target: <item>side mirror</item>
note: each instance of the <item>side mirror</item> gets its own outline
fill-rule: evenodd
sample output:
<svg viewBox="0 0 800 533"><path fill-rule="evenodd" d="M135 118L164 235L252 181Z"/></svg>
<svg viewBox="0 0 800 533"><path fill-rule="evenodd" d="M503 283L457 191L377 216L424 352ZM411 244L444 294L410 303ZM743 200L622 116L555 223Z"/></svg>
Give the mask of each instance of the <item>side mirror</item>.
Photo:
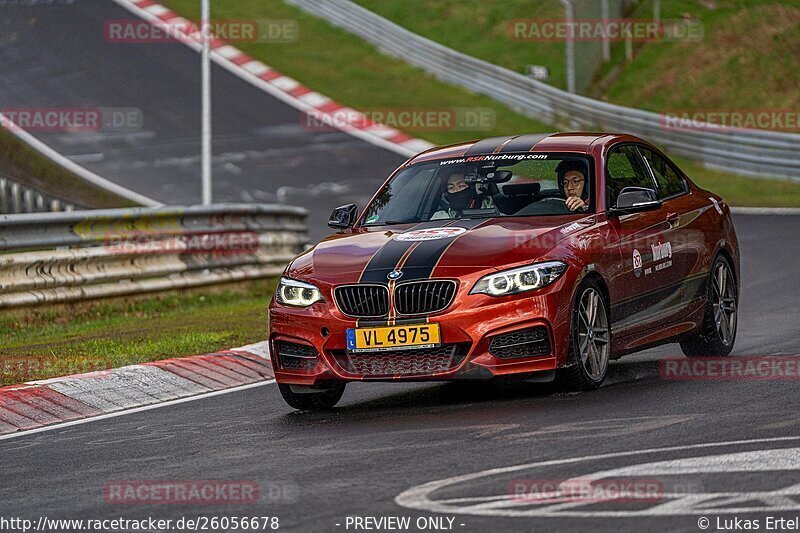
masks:
<svg viewBox="0 0 800 533"><path fill-rule="evenodd" d="M616 207L608 210L610 215L616 215L640 212L653 210L661 208L662 202L658 200L656 192L652 189L639 187L625 187L619 194Z"/></svg>
<svg viewBox="0 0 800 533"><path fill-rule="evenodd" d="M334 209L329 219L328 224L329 227L337 229L344 229L352 227L356 222L358 215L358 207L354 204L347 204Z"/></svg>

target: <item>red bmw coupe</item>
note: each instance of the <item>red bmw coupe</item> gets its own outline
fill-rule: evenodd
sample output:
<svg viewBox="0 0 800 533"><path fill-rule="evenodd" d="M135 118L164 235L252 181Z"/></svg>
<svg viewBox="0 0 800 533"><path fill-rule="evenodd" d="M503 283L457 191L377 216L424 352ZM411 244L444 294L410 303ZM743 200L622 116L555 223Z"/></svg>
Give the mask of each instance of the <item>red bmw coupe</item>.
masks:
<svg viewBox="0 0 800 533"><path fill-rule="evenodd" d="M736 337L740 254L729 208L719 196L698 187L656 147L634 136L615 134L562 133L494 138L432 149L408 160L388 178L360 215L355 204L335 209L328 224L338 231L293 260L284 272L270 306L269 342L276 379L286 403L297 409L331 408L341 399L347 381L445 380L516 375L559 380L572 389L596 389L604 380L610 359L664 343L678 342L686 356L721 356L730 354Z"/></svg>

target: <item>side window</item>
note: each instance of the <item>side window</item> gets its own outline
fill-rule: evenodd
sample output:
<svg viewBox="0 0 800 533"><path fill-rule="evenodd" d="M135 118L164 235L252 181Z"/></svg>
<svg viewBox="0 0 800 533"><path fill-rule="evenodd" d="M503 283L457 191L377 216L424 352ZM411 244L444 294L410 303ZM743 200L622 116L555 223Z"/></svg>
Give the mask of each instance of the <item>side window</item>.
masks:
<svg viewBox="0 0 800 533"><path fill-rule="evenodd" d="M619 193L626 187L643 187L652 189L654 185L639 153L634 145L625 145L612 149L607 159L606 181L607 201L607 207L615 207Z"/></svg>
<svg viewBox="0 0 800 533"><path fill-rule="evenodd" d="M640 147L640 151L650 165L659 187L658 194L659 199L670 197L685 192L686 190L684 181L666 161L660 156L648 148Z"/></svg>

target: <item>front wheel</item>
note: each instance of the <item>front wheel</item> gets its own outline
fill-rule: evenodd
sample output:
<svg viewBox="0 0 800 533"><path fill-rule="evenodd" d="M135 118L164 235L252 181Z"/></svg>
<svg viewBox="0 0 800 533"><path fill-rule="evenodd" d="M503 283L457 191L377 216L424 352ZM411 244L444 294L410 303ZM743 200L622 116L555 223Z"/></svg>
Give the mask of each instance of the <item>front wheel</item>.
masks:
<svg viewBox="0 0 800 533"><path fill-rule="evenodd" d="M599 387L605 378L610 356L610 335L608 311L602 291L597 283L588 279L581 283L573 309L570 330L570 346L567 366L560 370L559 377L563 386L570 390L591 390Z"/></svg>
<svg viewBox="0 0 800 533"><path fill-rule="evenodd" d="M333 408L339 402L343 395L347 383L342 383L334 386L333 388L317 391L310 388L304 388L298 387L302 392L294 392L291 385L278 384L279 390L283 398L289 406L299 410L324 410Z"/></svg>
<svg viewBox="0 0 800 533"><path fill-rule="evenodd" d="M709 275L707 291L707 301L703 324L698 331L680 341L681 349L686 356L726 356L731 353L735 340L737 328L738 302L738 293L732 269L728 260L722 256L717 256Z"/></svg>

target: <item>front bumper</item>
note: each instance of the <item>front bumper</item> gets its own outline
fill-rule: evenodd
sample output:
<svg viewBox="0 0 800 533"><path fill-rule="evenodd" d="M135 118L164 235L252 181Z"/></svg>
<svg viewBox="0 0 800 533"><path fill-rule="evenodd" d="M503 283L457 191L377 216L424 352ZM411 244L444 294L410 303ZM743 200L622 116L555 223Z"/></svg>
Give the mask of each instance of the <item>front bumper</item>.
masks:
<svg viewBox="0 0 800 533"><path fill-rule="evenodd" d="M484 295L460 295L447 311L416 320L406 319L407 323L439 323L444 347L453 347L448 364L444 364L446 354L442 350L418 354L412 365L402 356L413 352L398 351L387 353L359 354L351 361L346 350L346 332L348 328L377 326L389 323L357 321L340 313L331 298L305 309L291 308L278 305L273 301L270 307L269 343L276 380L280 383L297 385L320 386L332 381L402 381L476 379L508 375L521 375L553 370L563 365L567 357L572 295L567 277L563 277L553 284L533 293L496 298ZM507 351L498 357L497 343L489 352L492 340L502 335L533 329L545 336L550 349L534 356L518 356ZM283 364L277 349L289 346L281 342L308 347L296 353L316 357L304 359L307 364Z"/></svg>

